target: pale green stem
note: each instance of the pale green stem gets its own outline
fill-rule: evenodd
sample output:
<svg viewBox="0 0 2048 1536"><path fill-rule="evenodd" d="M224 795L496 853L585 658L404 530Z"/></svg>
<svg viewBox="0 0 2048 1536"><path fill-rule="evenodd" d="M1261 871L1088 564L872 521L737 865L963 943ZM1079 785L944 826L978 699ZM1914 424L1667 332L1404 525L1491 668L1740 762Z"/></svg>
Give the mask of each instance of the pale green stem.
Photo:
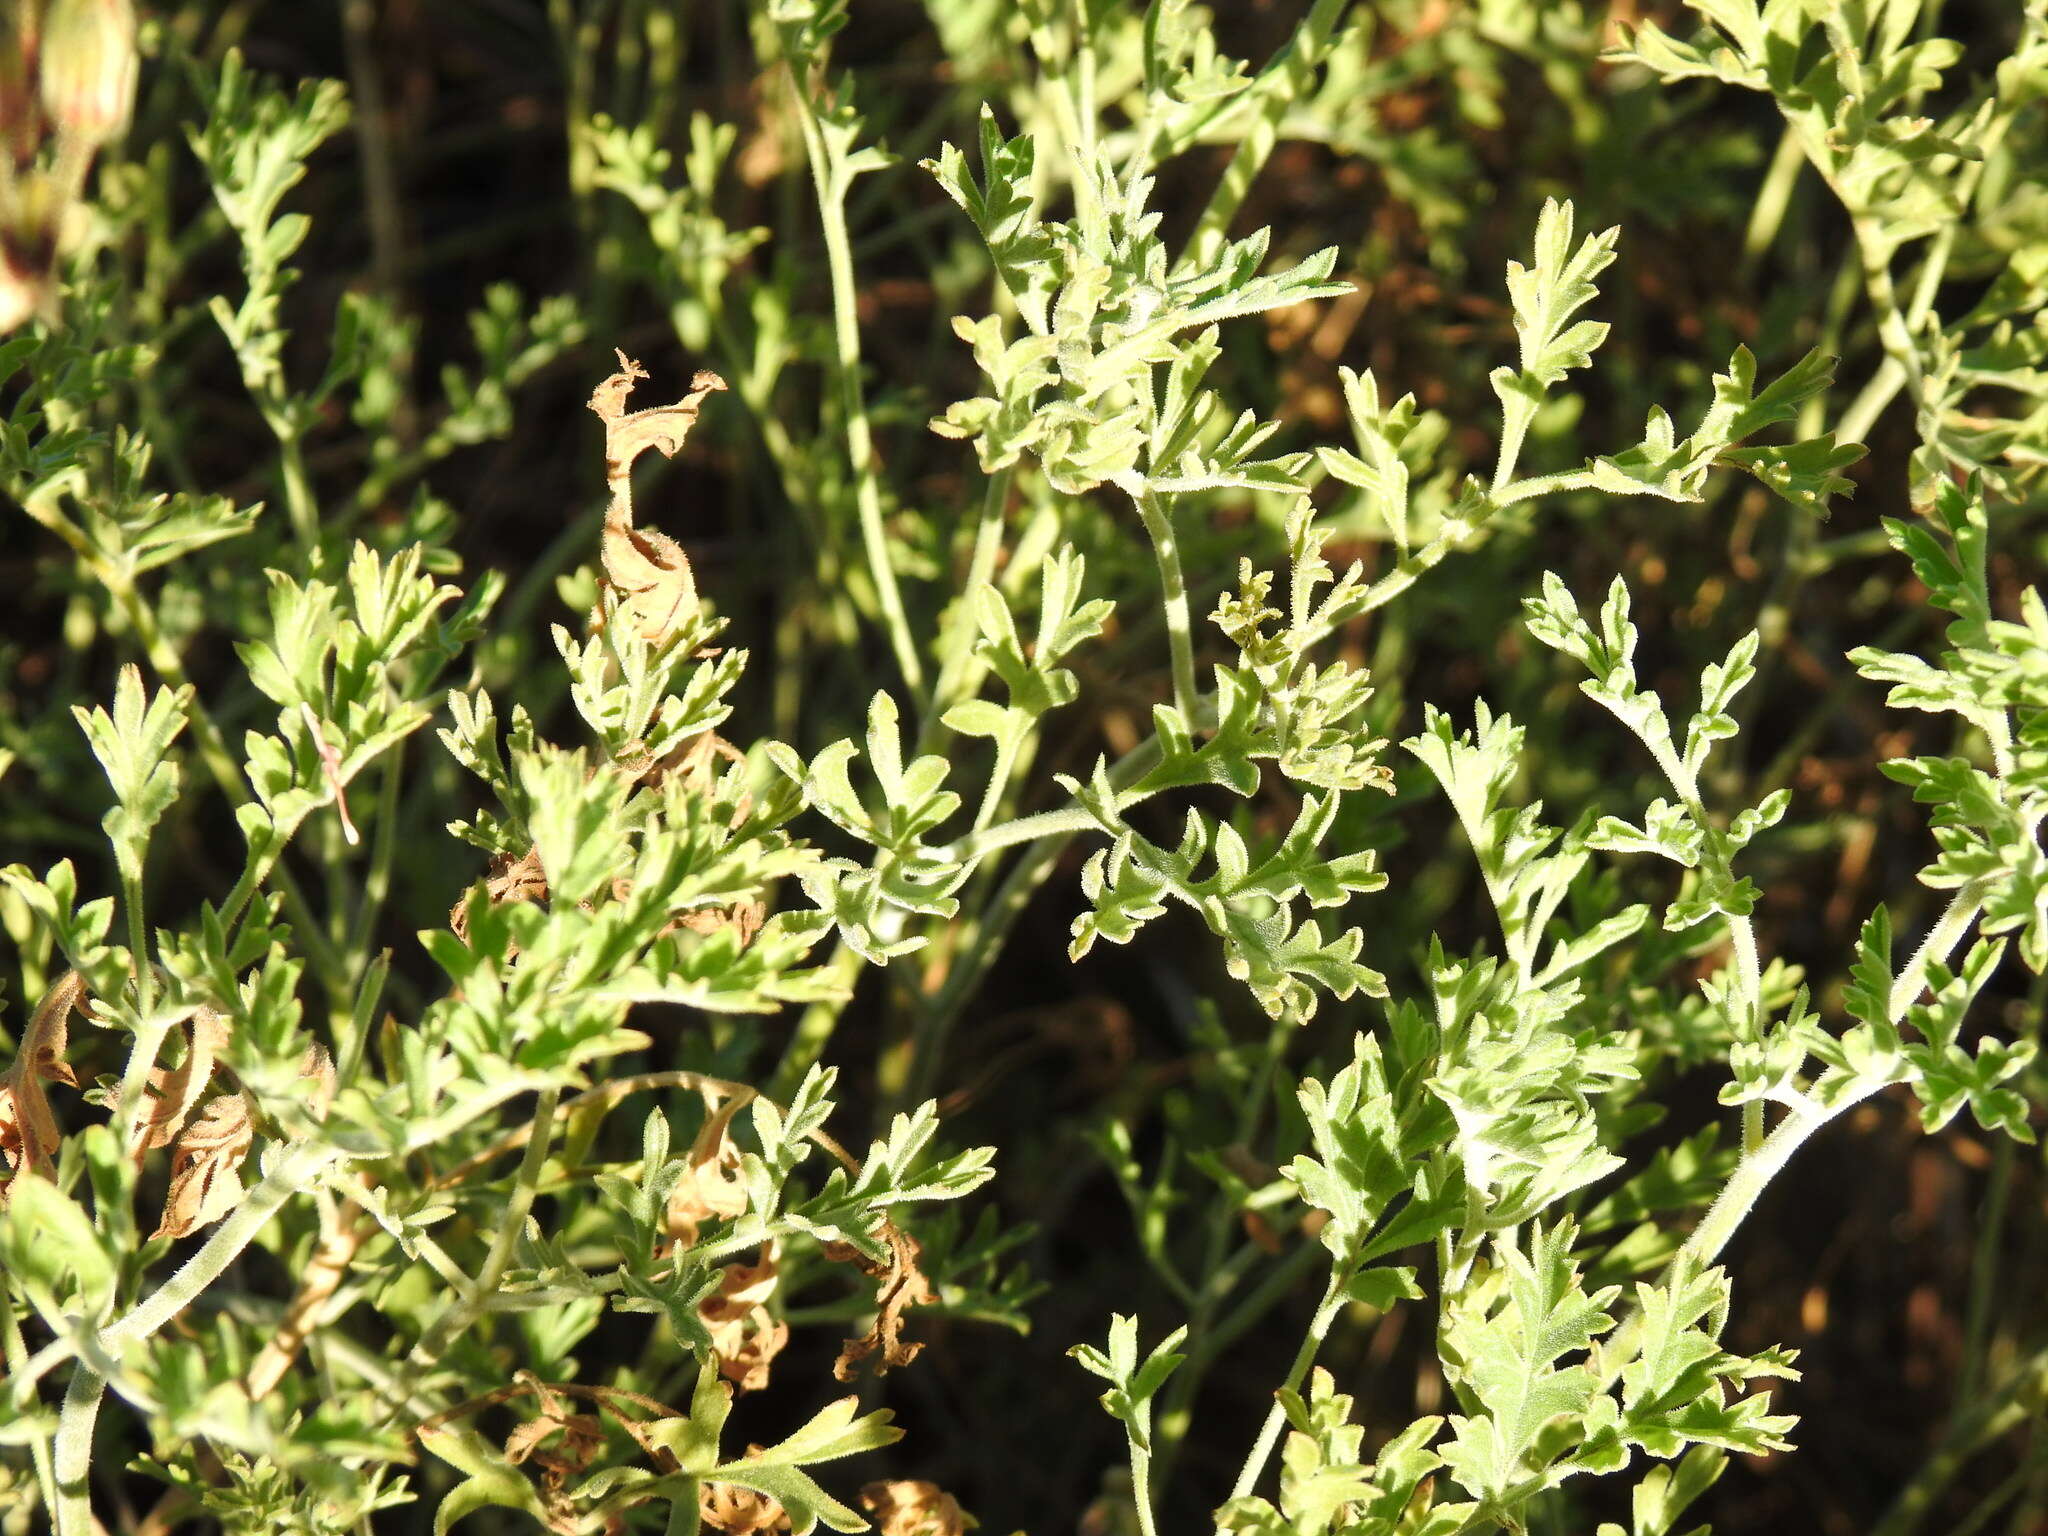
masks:
<svg viewBox="0 0 2048 1536"><path fill-rule="evenodd" d="M1823 1109L1811 1100L1793 1105L1786 1116L1752 1153L1746 1151L1718 1197L1667 1267L1667 1274L1688 1263L1704 1267L1715 1260L1773 1180L1802 1145L1819 1129L1889 1085L1883 1078L1850 1081ZM1925 987L1928 966L1945 958L1965 935L1981 907L1983 888L1976 883L1964 886L1896 980L1887 1010L1894 1024L1901 1020ZM1600 1349L1602 1389L1611 1384L1638 1349L1643 1322L1639 1305Z"/></svg>
<svg viewBox="0 0 2048 1536"><path fill-rule="evenodd" d="M152 1336L203 1292L242 1252L286 1202L312 1185L345 1154L339 1149L312 1141L289 1146L279 1157L273 1169L217 1228L197 1252L149 1297L99 1335L100 1349L115 1357L127 1345Z"/></svg>
<svg viewBox="0 0 2048 1536"><path fill-rule="evenodd" d="M1799 134L1788 124L1780 139L1758 193L1745 234L1740 269L1745 276L1753 274L1763 255L1774 242L1782 225L1799 172L1806 162Z"/></svg>
<svg viewBox="0 0 2048 1536"><path fill-rule="evenodd" d="M66 1389L54 1446L54 1471L58 1494L54 1513L57 1536L93 1536L95 1525L90 1508L89 1481L93 1432L105 1389L104 1378L81 1364L75 1369Z"/></svg>
<svg viewBox="0 0 2048 1536"><path fill-rule="evenodd" d="M126 1347L152 1336L200 1295L242 1252L288 1199L310 1185L342 1154L332 1148L308 1142L285 1150L272 1171L211 1235L203 1246L149 1297L99 1333L96 1342L98 1354L118 1362ZM93 1529L87 1486L93 1432L106 1385L102 1375L81 1363L75 1367L61 1411L55 1447L55 1473L59 1498L55 1516L59 1536L90 1536Z"/></svg>
<svg viewBox="0 0 2048 1536"><path fill-rule="evenodd" d="M316 973L323 979L333 997L344 982L342 964L294 877L276 862L293 830L279 827L277 843L265 860L257 883L274 869L296 932ZM94 570L122 607L151 664L162 679L176 689L192 686L181 656L162 634L153 612L126 576L95 564ZM186 710L200 754L216 784L237 808L254 799L216 721L195 691ZM244 901L256 888L251 884L241 897Z"/></svg>
<svg viewBox="0 0 2048 1536"><path fill-rule="evenodd" d="M416 1364L429 1365L439 1360L444 1351L486 1308L507 1272L534 1202L551 1140L559 1089L552 1085L540 1091L533 1118L537 1129L528 1142L509 1197L484 1262L469 1290L451 1303L422 1338L412 1355Z"/></svg>
<svg viewBox="0 0 2048 1536"><path fill-rule="evenodd" d="M1869 1536L1910 1536L1920 1529L1942 1494L1953 1484L1968 1460L2048 1406L2048 1348L2043 1348L2019 1364L2000 1385L1975 1397L1966 1413L1951 1428L1942 1445L1926 1461L1898 1495Z"/></svg>
<svg viewBox="0 0 2048 1536"><path fill-rule="evenodd" d="M1147 489L1135 498L1146 530L1151 539L1160 576L1165 619L1171 653L1174 704L1184 717L1191 719L1199 696L1195 669L1189 603L1172 518L1171 498L1162 498Z"/></svg>
<svg viewBox="0 0 2048 1536"><path fill-rule="evenodd" d="M365 873L358 908L345 939L343 953L351 965L365 965L371 934L389 893L396 850L402 781L402 762L407 743L402 739L387 750L380 786L370 864Z"/></svg>
<svg viewBox="0 0 2048 1536"><path fill-rule="evenodd" d="M1990 881L1973 881L1960 888L1896 980L1888 998L1888 1014L1894 1022L1902 1020L1926 987L1926 974L1930 965L1944 961L1965 935L1981 909L1983 900L1990 887Z"/></svg>
<svg viewBox="0 0 2048 1536"><path fill-rule="evenodd" d="M1906 382L1906 372L1893 357L1887 355L1837 422L1837 437L1842 442L1861 442L1883 412Z"/></svg>
<svg viewBox="0 0 2048 1536"><path fill-rule="evenodd" d="M349 1035L338 1042L337 1081L344 1089L354 1081L366 1053L368 1040L375 1027L375 1015L391 965L391 950L385 949L379 951L367 964L358 983L355 1001L349 1016Z"/></svg>
<svg viewBox="0 0 2048 1536"><path fill-rule="evenodd" d="M810 97L792 62L789 73L820 212L833 298L836 374L865 555L893 653L907 685L914 694L924 690L923 667L909 625L891 559L882 510L878 472L860 375L862 365L857 308L857 286L845 217L846 175L828 148Z"/></svg>
<svg viewBox="0 0 2048 1536"><path fill-rule="evenodd" d="M1298 1391L1331 1327L1342 1309L1344 1288L1350 1277L1346 1266L1333 1266L1332 1274L1309 1328L1291 1364L1283 1386L1286 1391ZM1229 1495L1233 1500L1249 1496L1255 1487L1278 1440L1285 1421L1284 1411L1276 1397L1264 1420Z"/></svg>
<svg viewBox="0 0 2048 1536"><path fill-rule="evenodd" d="M1753 923L1748 915L1736 915L1729 919L1736 985L1746 1025L1746 1037L1753 1041L1762 1034L1763 1011L1759 949ZM1745 1155L1753 1153L1761 1146L1765 1132L1764 1107L1762 1100L1750 1100L1742 1106L1741 1126L1742 1146Z"/></svg>
<svg viewBox="0 0 2048 1536"><path fill-rule="evenodd" d="M1129 1441L1129 1456L1132 1473L1133 1500L1142 1536L1157 1536L1156 1517L1154 1512L1150 1478L1151 1456L1149 1450L1134 1437Z"/></svg>
<svg viewBox="0 0 2048 1536"><path fill-rule="evenodd" d="M1188 247L1197 263L1212 259L1226 241L1229 226L1278 142L1282 123L1289 107L1306 94L1350 0L1316 0L1310 11L1245 94L1256 102L1253 120L1241 133L1222 176L1200 218Z"/></svg>
<svg viewBox="0 0 2048 1536"><path fill-rule="evenodd" d="M991 582L1002 543L1007 505L1014 475L1014 466L1006 466L989 476L966 575L939 642L939 669L920 733L920 752L931 750L944 712L974 690L981 670L974 665L976 623L969 599L979 588Z"/></svg>
<svg viewBox="0 0 2048 1536"><path fill-rule="evenodd" d="M782 1100L791 1096L811 1067L819 1061L851 995L852 988L866 962L841 936L818 979L833 985L840 995L811 1003L799 1018L772 1079L771 1093Z"/></svg>
<svg viewBox="0 0 2048 1536"><path fill-rule="evenodd" d="M1097 153L1099 110L1097 99L1095 41L1089 21L1092 0L1071 0L1075 19L1074 78L1074 103L1078 132L1073 142L1080 160L1092 167Z"/></svg>
<svg viewBox="0 0 2048 1536"><path fill-rule="evenodd" d="M0 1284L0 1346L10 1378L20 1378L27 1366L26 1347L14 1309L12 1295ZM30 1438L31 1456L45 1509L55 1510L57 1504L57 1488L50 1437L38 1429Z"/></svg>

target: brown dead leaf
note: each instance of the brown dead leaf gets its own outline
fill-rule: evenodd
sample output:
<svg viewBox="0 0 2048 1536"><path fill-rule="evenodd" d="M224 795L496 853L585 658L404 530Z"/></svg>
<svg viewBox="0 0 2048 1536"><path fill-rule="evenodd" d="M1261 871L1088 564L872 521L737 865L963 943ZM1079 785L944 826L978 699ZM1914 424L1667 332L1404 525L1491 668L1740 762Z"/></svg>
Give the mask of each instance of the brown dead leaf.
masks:
<svg viewBox="0 0 2048 1536"><path fill-rule="evenodd" d="M864 1485L860 1497L861 1505L873 1515L880 1536L960 1536L976 1523L963 1512L956 1499L934 1483L922 1480L885 1480Z"/></svg>
<svg viewBox="0 0 2048 1536"><path fill-rule="evenodd" d="M611 492L601 553L605 581L617 597L617 612L634 634L659 644L689 619L698 606L693 574L681 545L660 531L634 528L631 498L631 467L640 453L652 449L669 458L681 449L707 394L727 388L716 373L698 372L688 394L675 404L628 413L624 406L635 382L649 377L642 367L618 351L619 370L595 388L588 405L606 424L606 479Z"/></svg>
<svg viewBox="0 0 2048 1536"><path fill-rule="evenodd" d="M131 1133L129 1153L138 1162L146 1153L171 1145L210 1082L216 1058L227 1047L230 1025L227 1015L203 1006L182 1028L186 1053L178 1066L153 1068L145 1086L145 1100Z"/></svg>
<svg viewBox="0 0 2048 1536"><path fill-rule="evenodd" d="M535 1389L542 1405L534 1418L517 1426L507 1438L504 1449L507 1462L515 1466L530 1462L541 1472L539 1493L545 1525L562 1536L574 1536L581 1528L576 1502L567 1491L570 1480L584 1472L603 1449L604 1435L601 1422L596 1415L571 1413L563 1396L522 1371L520 1382Z"/></svg>
<svg viewBox="0 0 2048 1536"><path fill-rule="evenodd" d="M884 1218L881 1232L890 1249L890 1259L879 1264L851 1244L826 1243L822 1251L829 1260L853 1263L878 1282L876 1323L867 1334L846 1341L834 1366L835 1377L844 1383L853 1380L863 1360L876 1354L879 1374L912 1363L922 1350L922 1344L902 1341L904 1314L913 1306L933 1303L939 1298L917 1266L921 1248L915 1239Z"/></svg>
<svg viewBox="0 0 2048 1536"><path fill-rule="evenodd" d="M238 1093L215 1096L184 1131L173 1150L171 1180L160 1225L153 1235L181 1238L225 1216L239 1204L244 1191L239 1171L254 1137L246 1101Z"/></svg>
<svg viewBox="0 0 2048 1536"><path fill-rule="evenodd" d="M594 1415L544 1412L535 1418L516 1427L504 1443L507 1462L518 1466L531 1459L544 1467L575 1471L587 1466L602 1447L603 1435L600 1420ZM557 1433L563 1436L561 1444L551 1452L542 1449L544 1442Z"/></svg>
<svg viewBox="0 0 2048 1536"><path fill-rule="evenodd" d="M0 1079L0 1159L4 1159L8 1176L0 1182L0 1203L13 1179L52 1163L61 1134L43 1086L49 1081L76 1088L77 1075L65 1059L70 1015L75 1011L84 1014L87 1001L83 980L76 972L67 972L51 987L30 1018L14 1061Z"/></svg>

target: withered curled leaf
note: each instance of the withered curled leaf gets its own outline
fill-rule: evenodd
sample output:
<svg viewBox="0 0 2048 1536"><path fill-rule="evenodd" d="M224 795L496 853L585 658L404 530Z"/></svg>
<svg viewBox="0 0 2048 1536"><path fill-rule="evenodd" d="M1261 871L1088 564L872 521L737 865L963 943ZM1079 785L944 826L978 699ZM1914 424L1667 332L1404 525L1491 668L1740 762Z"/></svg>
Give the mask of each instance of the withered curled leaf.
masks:
<svg viewBox="0 0 2048 1536"><path fill-rule="evenodd" d="M77 1076L66 1060L69 1018L74 1011L85 1013L86 995L82 978L75 971L66 973L54 983L33 1013L21 1039L19 1052L7 1071L0 1075L0 1156L8 1173L0 1182L0 1203L13 1179L51 1165L61 1135L43 1085L50 1082L76 1088Z"/></svg>
<svg viewBox="0 0 2048 1536"><path fill-rule="evenodd" d="M869 1333L846 1341L834 1366L835 1377L842 1382L852 1381L863 1361L873 1354L879 1374L912 1363L923 1348L922 1344L903 1342L904 1315L910 1307L933 1303L939 1298L917 1265L922 1250L916 1240L884 1218L882 1234L891 1252L887 1262L876 1262L851 1244L825 1243L822 1252L834 1262L851 1262L877 1281L877 1319Z"/></svg>
<svg viewBox="0 0 2048 1536"><path fill-rule="evenodd" d="M172 1145L211 1080L216 1058L227 1047L230 1024L227 1016L209 1007L201 1007L183 1027L185 1053L177 1066L152 1068L145 1089L144 1103L131 1131L129 1153L138 1160L146 1153Z"/></svg>
<svg viewBox="0 0 2048 1536"><path fill-rule="evenodd" d="M727 387L717 374L706 371L694 376L690 392L679 403L628 413L624 405L635 381L647 378L644 368L618 351L619 370L595 388L588 405L605 422L607 483L610 491L601 556L605 581L617 599L617 616L638 636L656 645L675 632L698 609L694 578L687 556L676 541L657 530L634 528L631 495L631 466L640 453L652 449L669 458L681 449L707 395Z"/></svg>
<svg viewBox="0 0 2048 1536"><path fill-rule="evenodd" d="M239 1171L254 1139L247 1104L239 1093L217 1095L182 1133L173 1150L171 1181L161 1222L153 1236L181 1238L225 1216L239 1204L244 1192Z"/></svg>

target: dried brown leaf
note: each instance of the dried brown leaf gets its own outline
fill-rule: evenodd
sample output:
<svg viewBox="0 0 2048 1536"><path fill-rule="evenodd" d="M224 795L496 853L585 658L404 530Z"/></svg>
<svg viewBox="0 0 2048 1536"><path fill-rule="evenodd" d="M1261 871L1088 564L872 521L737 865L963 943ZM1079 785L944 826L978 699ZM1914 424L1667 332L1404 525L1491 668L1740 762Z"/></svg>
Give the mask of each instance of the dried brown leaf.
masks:
<svg viewBox="0 0 2048 1536"><path fill-rule="evenodd" d="M77 1076L67 1060L69 1016L75 1011L83 1014L87 1000L83 980L76 972L67 972L52 986L29 1019L15 1060L0 1078L0 1159L4 1159L8 1176L0 1182L0 1202L13 1178L42 1169L53 1161L61 1134L43 1085L49 1081L76 1088Z"/></svg>
<svg viewBox="0 0 2048 1536"><path fill-rule="evenodd" d="M922 1351L922 1344L903 1342L904 1315L911 1307L933 1303L939 1298L917 1265L922 1250L915 1239L884 1218L881 1231L891 1253L887 1262L877 1262L851 1244L827 1243L822 1249L827 1258L837 1262L850 1262L878 1281L876 1322L867 1334L846 1341L834 1366L835 1377L842 1382L852 1381L863 1361L873 1354L879 1374L912 1363Z"/></svg>
<svg viewBox="0 0 2048 1536"><path fill-rule="evenodd" d="M504 1443L506 1461L517 1466L531 1459L543 1469L544 1476L556 1481L587 1468L602 1449L604 1437L600 1420L594 1415L546 1411L515 1428ZM544 1443L558 1434L562 1437L558 1445L543 1450Z"/></svg>
<svg viewBox="0 0 2048 1536"><path fill-rule="evenodd" d="M619 351L619 370L594 389L588 405L606 424L606 479L611 492L601 553L605 582L616 596L618 617L635 633L654 644L666 639L697 610L697 596L690 564L680 545L660 531L634 528L631 498L631 467L638 454L651 449L669 458L681 449L707 394L727 387L718 374L698 372L686 397L675 404L628 413L624 404L635 382L648 377L644 369Z"/></svg>
<svg viewBox="0 0 2048 1536"><path fill-rule="evenodd" d="M148 1152L172 1145L211 1080L216 1058L228 1043L231 1021L219 1011L204 1006L183 1027L186 1049L181 1063L173 1068L152 1068L145 1089L145 1101L130 1136L130 1156L138 1160Z"/></svg>
<svg viewBox="0 0 2048 1536"><path fill-rule="evenodd" d="M493 855L486 883L487 894L493 905L511 902L546 901L548 894L547 878L536 851L530 850L517 858L505 853ZM449 916L451 931L466 941L468 934L468 895L452 906Z"/></svg>
<svg viewBox="0 0 2048 1536"><path fill-rule="evenodd" d="M239 1204L244 1192L239 1171L254 1139L247 1104L239 1094L224 1094L213 1098L180 1137L173 1151L171 1180L160 1225L153 1236L183 1237L225 1216Z"/></svg>

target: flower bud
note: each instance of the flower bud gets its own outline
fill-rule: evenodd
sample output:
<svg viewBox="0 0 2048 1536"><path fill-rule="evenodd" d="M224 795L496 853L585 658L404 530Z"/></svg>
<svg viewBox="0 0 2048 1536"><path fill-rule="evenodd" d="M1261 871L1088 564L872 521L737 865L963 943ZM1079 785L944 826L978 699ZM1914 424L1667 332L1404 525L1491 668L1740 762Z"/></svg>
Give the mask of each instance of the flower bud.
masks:
<svg viewBox="0 0 2048 1536"><path fill-rule="evenodd" d="M138 67L132 0L53 0L45 16L38 63L43 107L54 128L93 148L109 142L125 128L134 98Z"/></svg>

